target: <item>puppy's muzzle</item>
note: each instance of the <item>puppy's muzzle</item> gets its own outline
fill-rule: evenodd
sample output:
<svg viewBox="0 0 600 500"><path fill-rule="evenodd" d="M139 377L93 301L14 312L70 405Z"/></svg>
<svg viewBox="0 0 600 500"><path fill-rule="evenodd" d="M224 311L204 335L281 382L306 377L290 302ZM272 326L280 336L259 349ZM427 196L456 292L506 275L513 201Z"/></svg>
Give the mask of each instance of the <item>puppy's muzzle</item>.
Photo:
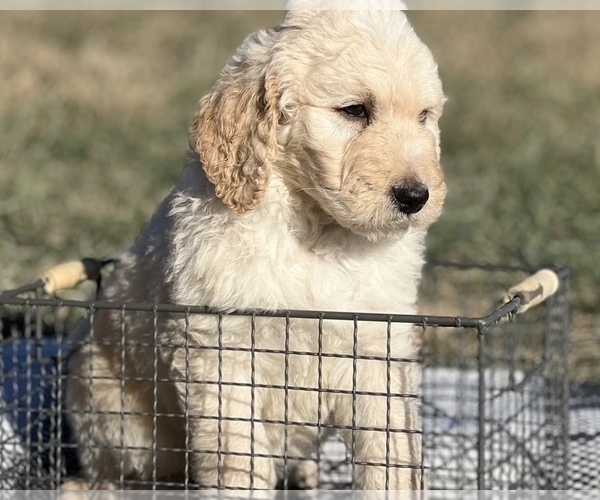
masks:
<svg viewBox="0 0 600 500"><path fill-rule="evenodd" d="M406 183L392 188L392 197L396 207L401 212L408 215L419 212L425 205L429 198L429 192L427 186L421 183L414 182L412 183Z"/></svg>

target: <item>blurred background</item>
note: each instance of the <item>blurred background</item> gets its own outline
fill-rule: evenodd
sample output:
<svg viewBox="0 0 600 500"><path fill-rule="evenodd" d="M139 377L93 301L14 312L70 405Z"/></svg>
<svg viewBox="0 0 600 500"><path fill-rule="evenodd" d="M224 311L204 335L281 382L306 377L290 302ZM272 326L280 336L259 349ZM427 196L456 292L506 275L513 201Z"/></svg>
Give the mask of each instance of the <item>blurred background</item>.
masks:
<svg viewBox="0 0 600 500"><path fill-rule="evenodd" d="M248 33L278 23L283 13L267 11L117 12L3 12L0 24L0 290L28 282L40 270L64 260L88 256L116 256L129 246L179 176L187 151L187 128L200 97L206 92L233 51ZM443 216L431 229L428 244L429 259L528 265L561 264L572 267L572 369L574 380L600 382L600 28L600 12L500 11L414 11L409 18L438 61L448 100L442 122L443 162L450 191ZM455 299L468 293L469 282L463 282L460 289L447 289Z"/></svg>

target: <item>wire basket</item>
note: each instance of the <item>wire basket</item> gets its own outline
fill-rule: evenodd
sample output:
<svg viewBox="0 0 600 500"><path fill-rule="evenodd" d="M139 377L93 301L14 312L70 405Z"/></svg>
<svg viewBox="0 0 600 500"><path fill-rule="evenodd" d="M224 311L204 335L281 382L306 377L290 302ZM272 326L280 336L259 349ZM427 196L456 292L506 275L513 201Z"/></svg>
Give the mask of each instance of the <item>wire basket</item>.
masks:
<svg viewBox="0 0 600 500"><path fill-rule="evenodd" d="M4 489L52 489L74 484L75 478L98 477L98 470L89 470L98 456L105 456L110 466L105 481L91 485L100 488L137 489L260 488L259 473L265 461L276 464L280 488L354 489L365 485L356 478L379 473L383 487L393 487L396 475L411 477L411 487L434 489L567 489L569 460L568 414L568 269L553 269L560 285L541 305L520 314L537 294L517 290L497 309L498 294L537 270L511 267L439 265L428 268L421 288L426 308L448 309L451 313L423 316L354 312L245 310L224 312L197 306L165 304L138 304L50 298L44 293L45 281L0 294L3 339L0 378L0 486ZM123 336L118 345L104 346L119 352L138 340L126 338L126 321L146 321L156 331L164 321L178 321L185 330L199 317L213 322L215 336L212 345L194 346L184 339L182 346L145 344L154 373L145 380L131 380L126 377L109 381L122 389L121 406L117 411L104 411L94 403L105 381L90 375L86 381L91 398L78 410L65 406L66 385L82 381L67 370L68 357L76 342L70 334L81 317L95 323L97 316L108 313L122 320ZM188 363L199 350L212 353L217 369L204 379L165 380L158 367L157 353L164 348L183 349ZM73 433L70 420L79 416L114 426L117 443L112 447ZM413 360L391 350L394 325L415 325L421 345L420 355ZM152 445L144 449L132 447L123 424L130 418L145 418L153 432ZM175 414L157 405L158 393L164 383L184 383L186 399ZM325 341L329 326L344 322L355 337L352 352L337 352ZM362 355L368 325L375 324L387 331L386 356ZM133 383L154 394L154 407L147 413L130 412L124 402ZM387 375L386 391L374 392L361 387L361 375L377 364ZM249 344L234 346L227 344L227 326L230 321L246 321ZM152 464L148 477L135 477L128 473L126 456L133 451ZM346 398L351 409L345 420L333 422L327 418L327 404L333 398ZM212 445L194 446L188 432L197 420L214 431ZM201 413L187 406L198 390L214 393L218 405ZM183 436L180 446L164 446L157 433L168 419ZM246 391L249 412L237 415L227 411L226 398L237 391ZM276 358L283 370L278 380L262 380L256 367ZM281 345L265 347L261 340L261 324L277 325ZM293 333L297 325L314 331L314 348L295 345ZM248 464L243 481L228 483L226 466L234 462ZM300 455L290 443L295 439L314 439L321 443L314 452ZM198 460L215 465L212 481L198 480L193 471ZM224 358L239 359L239 378L227 379L220 368ZM253 405L267 394L275 398L274 412L266 414ZM346 371L344 381L336 385L326 376L332 363ZM298 370L315 370L315 384L304 384ZM394 386L392 373L410 374L411 383ZM227 439L233 429L244 434L236 450ZM414 453L399 457L395 452L396 446L408 446ZM163 474L164 456L177 474ZM265 452L260 439L278 441ZM304 413L297 410L296 401L310 402ZM401 423L393 414L402 407L404 419ZM379 448L379 453L364 454L369 447ZM93 335L83 342L101 344Z"/></svg>

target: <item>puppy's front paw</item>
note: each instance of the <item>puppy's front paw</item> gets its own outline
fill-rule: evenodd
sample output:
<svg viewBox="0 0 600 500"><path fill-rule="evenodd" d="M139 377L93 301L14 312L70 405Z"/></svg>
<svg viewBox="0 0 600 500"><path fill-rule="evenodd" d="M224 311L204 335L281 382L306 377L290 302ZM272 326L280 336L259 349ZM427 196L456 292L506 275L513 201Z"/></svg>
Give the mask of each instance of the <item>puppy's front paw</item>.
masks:
<svg viewBox="0 0 600 500"><path fill-rule="evenodd" d="M301 490L310 489L317 489L319 482L319 471L316 461L308 460L299 463L294 469L292 475L292 479L297 489Z"/></svg>
<svg viewBox="0 0 600 500"><path fill-rule="evenodd" d="M278 489L282 489L285 487L290 490L305 490L316 489L319 484L319 471L316 462L311 460L294 462L289 468L287 482L283 479L280 480L278 484Z"/></svg>
<svg viewBox="0 0 600 500"><path fill-rule="evenodd" d="M76 479L67 481L60 486L60 490L65 491L86 491L90 489L89 484L84 480Z"/></svg>

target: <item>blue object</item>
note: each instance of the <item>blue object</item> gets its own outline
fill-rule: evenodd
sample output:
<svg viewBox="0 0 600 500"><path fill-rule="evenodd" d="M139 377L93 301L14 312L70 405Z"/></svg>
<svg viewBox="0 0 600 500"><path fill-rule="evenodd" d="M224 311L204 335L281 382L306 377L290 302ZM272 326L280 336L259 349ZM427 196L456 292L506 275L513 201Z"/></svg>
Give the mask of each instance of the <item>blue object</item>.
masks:
<svg viewBox="0 0 600 500"><path fill-rule="evenodd" d="M0 416L8 421L21 441L23 449L35 463L35 468L48 471L52 465L57 463L58 453L62 454L61 461L69 471L76 470L76 460L70 431L62 411L63 407L61 400L65 390L65 380L63 376L68 348L63 338L51 337L44 337L40 339L6 339L0 343L1 353L1 368Z"/></svg>
<svg viewBox="0 0 600 500"><path fill-rule="evenodd" d="M67 353L56 338L45 338L40 340L36 339L17 339L2 344L2 394L3 398L2 413L14 427L24 443L38 443L40 438L39 433L42 422L46 420L52 408L57 406L54 397L60 381L56 359L60 356L65 357Z"/></svg>

